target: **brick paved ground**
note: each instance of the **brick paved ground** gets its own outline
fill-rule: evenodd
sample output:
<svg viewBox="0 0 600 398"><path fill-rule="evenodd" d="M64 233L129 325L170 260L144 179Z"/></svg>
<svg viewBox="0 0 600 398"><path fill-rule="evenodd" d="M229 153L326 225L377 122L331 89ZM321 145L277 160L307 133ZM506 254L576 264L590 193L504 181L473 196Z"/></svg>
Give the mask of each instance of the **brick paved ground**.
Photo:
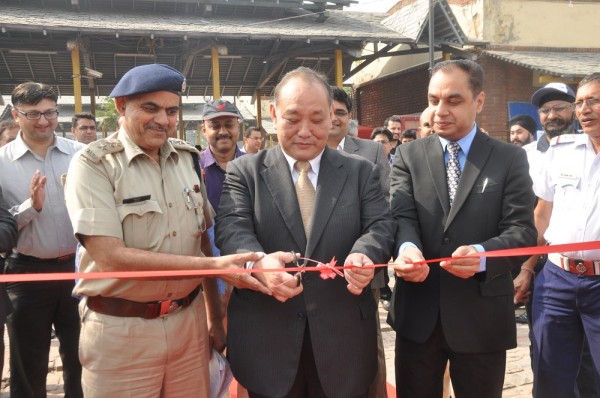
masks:
<svg viewBox="0 0 600 398"><path fill-rule="evenodd" d="M531 398L532 374L530 366L528 329L527 325L517 325L518 347L508 352L507 357L507 369L504 387L503 398ZM51 346L47 386L49 398L60 397L64 396L62 388L63 383L62 374L62 365L58 351L58 341L54 339ZM387 379L390 384L394 385L394 350L395 334L385 322L387 312L380 306L379 311L386 353ZM9 373L8 364L8 343L5 355L5 368L2 377L2 382L0 398L9 398L10 390L7 382ZM6 335L4 340L8 342Z"/></svg>

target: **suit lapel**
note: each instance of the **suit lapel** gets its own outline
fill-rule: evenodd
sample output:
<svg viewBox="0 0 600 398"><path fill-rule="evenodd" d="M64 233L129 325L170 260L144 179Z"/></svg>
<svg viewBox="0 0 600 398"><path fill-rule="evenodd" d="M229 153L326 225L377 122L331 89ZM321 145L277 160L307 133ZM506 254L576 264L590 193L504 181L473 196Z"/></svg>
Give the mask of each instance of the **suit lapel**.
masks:
<svg viewBox="0 0 600 398"><path fill-rule="evenodd" d="M310 257L321 237L340 196L343 187L348 177L347 170L345 170L338 154L332 149L326 147L321 160L315 199L315 207L313 213L313 220L305 256Z"/></svg>
<svg viewBox="0 0 600 398"><path fill-rule="evenodd" d="M431 135L424 143L426 160L432 179L435 191L445 215L448 215L450 209L445 166L444 155L441 144L437 135Z"/></svg>
<svg viewBox="0 0 600 398"><path fill-rule="evenodd" d="M456 195L445 225L446 230L457 213L465 202L490 155L492 147L489 143L490 138L478 130L471 145L461 176Z"/></svg>
<svg viewBox="0 0 600 398"><path fill-rule="evenodd" d="M355 154L359 149L358 144L354 141L353 137L347 135L344 144L344 152L350 153L351 154Z"/></svg>
<svg viewBox="0 0 600 398"><path fill-rule="evenodd" d="M264 162L266 168L260 173L283 219L299 248L305 249L307 241L305 235L296 194L287 160L283 155L281 148L278 146L268 152Z"/></svg>

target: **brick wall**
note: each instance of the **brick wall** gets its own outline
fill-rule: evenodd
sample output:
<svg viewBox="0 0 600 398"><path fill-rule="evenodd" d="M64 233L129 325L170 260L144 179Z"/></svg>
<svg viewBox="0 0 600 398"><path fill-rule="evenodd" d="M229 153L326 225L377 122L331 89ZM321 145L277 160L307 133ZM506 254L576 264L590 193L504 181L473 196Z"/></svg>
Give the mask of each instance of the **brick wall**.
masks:
<svg viewBox="0 0 600 398"><path fill-rule="evenodd" d="M429 77L427 65L404 72L400 72L390 76L365 83L356 88L356 116L361 124L371 126L378 126L389 116L393 114L401 114L420 113L427 105L427 88ZM522 67L484 55L480 55L477 61L484 69L486 76L484 87L486 95L484 107L477 119L478 125L485 129L493 136L503 141L507 140L506 131L506 126L508 119L508 101L529 102L537 88L533 86L533 70Z"/></svg>
<svg viewBox="0 0 600 398"><path fill-rule="evenodd" d="M400 115L418 113L427 107L427 88L429 77L427 66L398 75L369 82L358 87L355 92L356 117L362 125L375 127L382 126L385 119L390 116L396 114Z"/></svg>
<svg viewBox="0 0 600 398"><path fill-rule="evenodd" d="M512 64L488 56L482 55L477 61L485 71L486 77L484 85L484 90L486 95L484 107L477 120L479 125L485 129L493 136L502 140L506 140L506 126L508 119L508 102L516 101L521 102L530 102L531 97L537 88L533 87L533 70Z"/></svg>

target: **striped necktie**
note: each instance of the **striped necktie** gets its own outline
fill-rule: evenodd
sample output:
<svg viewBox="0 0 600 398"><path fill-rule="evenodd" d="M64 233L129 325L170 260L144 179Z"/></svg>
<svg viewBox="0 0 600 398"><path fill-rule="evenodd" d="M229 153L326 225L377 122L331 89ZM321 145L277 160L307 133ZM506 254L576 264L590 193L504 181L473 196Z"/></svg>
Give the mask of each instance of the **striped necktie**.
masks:
<svg viewBox="0 0 600 398"><path fill-rule="evenodd" d="M447 183L449 198L450 206L452 206L460 179L461 173L459 161L458 154L460 150L460 146L455 142L448 142L447 147L449 155L448 162L446 166L447 176Z"/></svg>

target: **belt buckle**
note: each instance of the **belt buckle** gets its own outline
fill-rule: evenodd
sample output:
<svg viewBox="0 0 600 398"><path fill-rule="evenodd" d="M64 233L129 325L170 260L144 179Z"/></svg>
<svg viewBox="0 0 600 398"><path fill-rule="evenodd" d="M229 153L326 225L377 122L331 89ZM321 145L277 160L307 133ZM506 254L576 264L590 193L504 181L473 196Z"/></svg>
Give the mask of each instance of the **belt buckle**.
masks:
<svg viewBox="0 0 600 398"><path fill-rule="evenodd" d="M575 269L581 274L583 274L587 271L587 267L584 265L583 261L576 261L575 265Z"/></svg>
<svg viewBox="0 0 600 398"><path fill-rule="evenodd" d="M182 307L177 301L178 300L166 300L164 301L160 301L160 310L158 318L159 317L164 317L175 313L180 311Z"/></svg>

